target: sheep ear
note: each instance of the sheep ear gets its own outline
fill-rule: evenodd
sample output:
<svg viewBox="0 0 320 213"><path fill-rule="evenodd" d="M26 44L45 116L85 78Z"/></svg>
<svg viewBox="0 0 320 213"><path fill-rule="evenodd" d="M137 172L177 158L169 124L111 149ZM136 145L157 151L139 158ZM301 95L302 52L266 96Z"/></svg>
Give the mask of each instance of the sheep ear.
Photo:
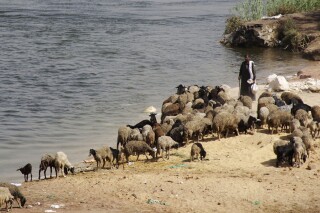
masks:
<svg viewBox="0 0 320 213"><path fill-rule="evenodd" d="M21 170L21 168L20 168L15 171L17 171Z"/></svg>

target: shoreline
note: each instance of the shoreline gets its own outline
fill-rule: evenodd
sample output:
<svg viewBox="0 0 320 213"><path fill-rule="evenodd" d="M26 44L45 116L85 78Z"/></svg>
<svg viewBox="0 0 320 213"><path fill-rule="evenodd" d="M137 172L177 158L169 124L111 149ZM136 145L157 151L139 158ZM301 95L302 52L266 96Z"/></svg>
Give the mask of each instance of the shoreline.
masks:
<svg viewBox="0 0 320 213"><path fill-rule="evenodd" d="M233 212L236 208L238 212L314 212L320 209L318 202L320 198L320 187L315 187L320 179L320 166L319 157L314 153L301 168L275 168L276 157L272 148L273 142L279 138L286 138L288 133L269 135L266 129L258 129L256 133L225 138L218 141L215 134L214 138L206 137L204 141L200 141L203 145L207 152L207 159L201 162L189 162L191 144L171 152L170 160L164 161L160 159L156 162L150 161L141 156L139 161L135 162L135 157L131 157L132 165L112 170L102 169L95 171L81 172L63 177L23 183L20 189L27 199L28 208L20 209L15 208L14 212L42 212L49 210L60 212L106 212L139 212L143 211L164 212ZM320 105L319 94L301 91L303 100L310 105ZM316 138L316 152L320 151L319 145L320 139ZM231 88L232 94L238 95L238 87ZM315 164L315 169L307 170L309 163ZM59 205L59 209L52 208L52 205ZM263 90L260 84L258 96ZM95 167L95 162L86 165ZM256 109L256 100L252 108Z"/></svg>

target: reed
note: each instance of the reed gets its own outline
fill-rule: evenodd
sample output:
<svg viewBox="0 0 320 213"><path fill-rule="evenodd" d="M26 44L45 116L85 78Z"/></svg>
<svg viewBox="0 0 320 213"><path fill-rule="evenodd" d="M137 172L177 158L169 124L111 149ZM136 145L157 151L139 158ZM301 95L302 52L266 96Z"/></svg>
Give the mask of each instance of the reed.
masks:
<svg viewBox="0 0 320 213"><path fill-rule="evenodd" d="M272 16L280 14L287 14L299 12L305 12L314 11L320 9L320 0L264 0L266 1L260 0L245 0L245 1L237 5L232 9L232 13L236 16L240 16L243 20L247 21L260 19L264 15Z"/></svg>

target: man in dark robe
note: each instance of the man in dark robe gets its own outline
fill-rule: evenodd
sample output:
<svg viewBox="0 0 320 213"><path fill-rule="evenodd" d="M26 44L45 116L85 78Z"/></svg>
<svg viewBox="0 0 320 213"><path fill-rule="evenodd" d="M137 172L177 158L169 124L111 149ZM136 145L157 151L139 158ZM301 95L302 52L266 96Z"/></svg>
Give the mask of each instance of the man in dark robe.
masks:
<svg viewBox="0 0 320 213"><path fill-rule="evenodd" d="M251 87L254 82L255 84L256 76L256 75L254 67L254 62L250 60L249 54L245 56L245 61L242 62L240 69L239 77L238 78L240 82L240 95L243 95L248 96L252 98L252 100L255 100L255 94L252 92Z"/></svg>

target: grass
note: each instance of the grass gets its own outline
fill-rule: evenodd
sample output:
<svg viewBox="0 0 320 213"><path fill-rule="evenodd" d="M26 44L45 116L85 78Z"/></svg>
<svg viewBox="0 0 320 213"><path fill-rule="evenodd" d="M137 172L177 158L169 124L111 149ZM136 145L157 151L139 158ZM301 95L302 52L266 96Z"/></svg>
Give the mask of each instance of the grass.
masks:
<svg viewBox="0 0 320 213"><path fill-rule="evenodd" d="M232 9L232 13L237 16L246 21L255 20L259 19L265 15L272 16L280 14L284 15L285 14L314 11L320 9L320 0L264 0L266 1L258 0L244 0L244 2L238 4Z"/></svg>

